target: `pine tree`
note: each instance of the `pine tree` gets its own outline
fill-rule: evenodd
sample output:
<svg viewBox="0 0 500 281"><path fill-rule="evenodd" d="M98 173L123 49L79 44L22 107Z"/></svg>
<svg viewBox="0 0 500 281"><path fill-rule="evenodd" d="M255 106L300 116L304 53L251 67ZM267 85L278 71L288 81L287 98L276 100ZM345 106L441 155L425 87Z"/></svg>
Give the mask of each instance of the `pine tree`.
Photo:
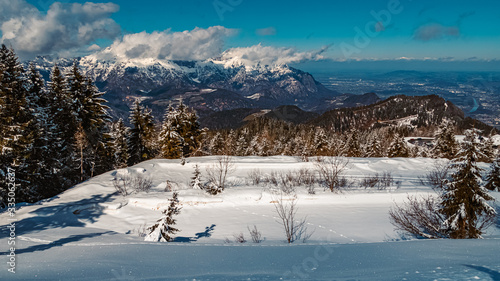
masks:
<svg viewBox="0 0 500 281"><path fill-rule="evenodd" d="M445 187L445 191L442 197L441 212L446 218L445 222L450 232L450 237L458 239L475 238L479 238L481 234L481 225L477 225L482 215L493 215L496 211L486 202L493 199L482 185L481 169L477 165L477 161L482 153L478 148L479 144L475 130L469 130L462 144L462 148L453 160L451 166L455 171L451 176L449 183Z"/></svg>
<svg viewBox="0 0 500 281"><path fill-rule="evenodd" d="M390 145L388 149L388 156L392 158L397 157L408 157L410 153L409 149L403 137L396 133L393 138L393 140Z"/></svg>
<svg viewBox="0 0 500 281"><path fill-rule="evenodd" d="M129 158L128 161L128 165L131 166L143 161L148 160L154 157L154 149L153 145L154 131L154 125L151 113L147 108L143 108L137 100L131 110L130 119L132 127L129 131L129 136L127 141Z"/></svg>
<svg viewBox="0 0 500 281"><path fill-rule="evenodd" d="M500 191L500 156L497 156L496 160L491 164L491 168L490 171L487 176L486 180L487 182L485 186L488 189L494 191Z"/></svg>
<svg viewBox="0 0 500 281"><path fill-rule="evenodd" d="M151 232L146 236L145 241L150 241L158 242L160 241L171 242L175 239L171 236L179 231L181 231L173 226L176 225L176 219L172 218L176 215L180 214L181 207L178 207L179 202L178 197L178 193L174 191L173 196L170 200L170 204L167 210L162 211L163 216L157 220L156 224L155 224L147 229Z"/></svg>
<svg viewBox="0 0 500 281"><path fill-rule="evenodd" d="M455 140L454 132L454 128L451 123L447 122L443 122L439 129L435 135L434 145L433 149L433 153L436 157L449 159L453 159L457 152L458 146Z"/></svg>
<svg viewBox="0 0 500 281"><path fill-rule="evenodd" d="M84 152L83 164L84 178L89 178L95 173L101 173L112 169L113 164L111 160L112 152L112 140L109 134L109 129L107 125L110 118L107 111L110 108L104 104L108 102L102 98L103 92L99 92L91 79L82 74L76 61L75 61L67 76L67 87L72 100L71 109L75 116L76 126L84 128L82 132L88 144Z"/></svg>
<svg viewBox="0 0 500 281"><path fill-rule="evenodd" d="M359 157L362 155L362 151L357 131L352 131L349 135L348 139L346 143L346 149L345 149L347 158L348 157Z"/></svg>
<svg viewBox="0 0 500 281"><path fill-rule="evenodd" d="M179 106L175 109L170 106L165 114L161 132L160 133L159 140L161 153L163 157L173 159L183 157L189 157L194 152L198 150L200 146L202 133L195 112L187 107L181 102Z"/></svg>
<svg viewBox="0 0 500 281"><path fill-rule="evenodd" d="M127 166L127 162L129 157L128 150L127 139L129 128L125 126L124 121L120 118L117 122L112 125L112 130L111 134L113 141L113 150L114 154L113 156L114 168L123 168Z"/></svg>
<svg viewBox="0 0 500 281"><path fill-rule="evenodd" d="M16 190L16 198L17 202L33 202L36 198L36 192L31 184L32 178L30 172L30 163L29 159L33 157L33 146L34 142L37 137L37 125L33 113L29 107L28 97L28 86L24 70L19 61L17 56L13 50L3 45L0 49L0 69L2 74L0 84L0 146L0 163L2 169L11 168L16 170L18 186Z"/></svg>
<svg viewBox="0 0 500 281"><path fill-rule="evenodd" d="M192 176L190 184L193 189L203 189L203 185L201 179L201 170L200 172L199 167L196 163L195 168L195 169L193 173L193 178Z"/></svg>
<svg viewBox="0 0 500 281"><path fill-rule="evenodd" d="M368 146L367 151L367 157L382 157L383 155L381 145L379 140L376 136L372 138L372 139Z"/></svg>
<svg viewBox="0 0 500 281"><path fill-rule="evenodd" d="M75 136L78 129L77 115L73 111L72 107L73 103L72 97L68 90L66 80L57 65L54 65L51 75L51 80L48 84L48 89L51 100L49 107L49 115L51 119L50 135L51 139L49 143L49 150L52 155L51 159L53 160L52 166L54 173L57 173L56 185L63 189L71 186L79 180L80 173L78 163L75 156ZM54 191L54 195L62 190Z"/></svg>

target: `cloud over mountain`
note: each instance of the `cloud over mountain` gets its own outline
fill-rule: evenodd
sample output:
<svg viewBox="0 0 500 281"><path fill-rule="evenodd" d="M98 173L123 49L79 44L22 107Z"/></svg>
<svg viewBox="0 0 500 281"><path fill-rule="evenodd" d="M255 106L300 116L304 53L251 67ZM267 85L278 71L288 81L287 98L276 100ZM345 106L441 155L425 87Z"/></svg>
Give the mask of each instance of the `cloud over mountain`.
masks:
<svg viewBox="0 0 500 281"><path fill-rule="evenodd" d="M119 6L112 3L92 3L88 2L84 4L74 3L64 3L56 2L52 4L46 14L42 14L38 9L23 0L0 0L0 28L2 35L0 42L4 44L12 45L20 55L28 57L38 55L56 53L86 46L98 39L113 39L119 35L121 28L110 16L119 10Z"/></svg>
<svg viewBox="0 0 500 281"><path fill-rule="evenodd" d="M172 60L204 60L218 55L222 52L226 38L236 33L235 30L226 28L221 26L213 26L206 29L200 28L196 28L190 31L176 32L172 32L168 30L160 32L155 31L151 33L144 32L124 35L121 39L115 41L112 45L96 55L98 58L109 59L127 60L132 59L149 59Z"/></svg>
<svg viewBox="0 0 500 281"><path fill-rule="evenodd" d="M221 60L227 61L233 63L240 63L246 65L271 65L295 63L312 60L320 60L324 57L320 54L326 50L325 47L319 51L301 52L293 48L264 46L259 44L249 47L242 47L227 49L221 56Z"/></svg>

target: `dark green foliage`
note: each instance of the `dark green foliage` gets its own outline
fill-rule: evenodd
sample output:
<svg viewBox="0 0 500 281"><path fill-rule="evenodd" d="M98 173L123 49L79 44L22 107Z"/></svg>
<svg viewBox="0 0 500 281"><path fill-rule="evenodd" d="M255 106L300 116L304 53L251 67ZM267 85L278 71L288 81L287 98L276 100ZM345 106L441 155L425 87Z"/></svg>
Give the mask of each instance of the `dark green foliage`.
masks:
<svg viewBox="0 0 500 281"><path fill-rule="evenodd" d="M458 150L458 146L455 140L454 127L450 122L443 122L439 129L435 135L434 147L433 148L433 153L435 157L446 158L450 160L454 158Z"/></svg>
<svg viewBox="0 0 500 281"><path fill-rule="evenodd" d="M162 157L172 159L191 156L196 151L200 148L202 132L195 112L187 107L181 102L180 105L175 109L170 106L165 114L164 119L159 137L159 144Z"/></svg>
<svg viewBox="0 0 500 281"><path fill-rule="evenodd" d="M131 109L130 122L132 127L129 131L129 136L127 141L129 158L128 161L128 165L131 166L146 160L152 159L155 155L153 141L154 143L154 122L150 110L141 106L138 100L136 101Z"/></svg>
<svg viewBox="0 0 500 281"><path fill-rule="evenodd" d="M491 169L486 179L487 182L485 187L490 190L495 191L500 191L500 156L497 156L496 160L491 164Z"/></svg>
<svg viewBox="0 0 500 281"><path fill-rule="evenodd" d="M455 171L451 176L449 183L444 188L444 194L442 195L441 212L446 218L446 224L449 229L451 238L461 239L472 238L479 238L483 227L491 222L491 216L495 214L494 209L488 205L487 201L493 200L485 188L481 186L481 170L477 165L477 161L481 156L482 152L478 149L479 144L475 130L471 130L466 133L466 137L463 142L461 150L454 159L451 166Z"/></svg>

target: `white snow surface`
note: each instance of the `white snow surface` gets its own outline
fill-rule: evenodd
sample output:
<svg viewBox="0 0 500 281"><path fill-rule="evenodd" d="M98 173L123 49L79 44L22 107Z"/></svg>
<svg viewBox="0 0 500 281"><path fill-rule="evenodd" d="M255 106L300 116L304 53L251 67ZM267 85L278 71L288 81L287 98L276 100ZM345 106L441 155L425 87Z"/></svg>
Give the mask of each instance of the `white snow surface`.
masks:
<svg viewBox="0 0 500 281"><path fill-rule="evenodd" d="M131 167L108 172L78 185L53 198L20 207L12 219L5 211L0 214L0 222L4 234L0 238L0 280L500 280L500 263L498 257L500 246L500 223L490 227L484 235L484 240L403 240L390 223L388 211L396 203L401 203L410 195L423 196L436 193L431 189L420 184L418 178L426 174L437 160L424 158L351 158L345 177L354 180L386 171L391 172L398 185L382 191L355 187L335 194L318 186L314 195L308 194L304 187L297 187L297 218L306 217L308 230L313 233L308 241L287 245L282 227L278 222L274 205L277 195L266 185L252 185L248 173L258 168L264 175L275 171L296 171L302 168L314 169L314 163L287 156L263 157L234 157L235 171L229 175L230 186L221 194L213 196L189 186L195 165L199 165L202 176L206 174L206 168L216 161L216 156L196 158L188 158L185 165L181 165L179 160L154 159ZM138 234L138 229L152 225L161 215L161 210L166 209L173 192L164 192L167 179L178 193L182 209L177 218L179 231L174 242L146 242ZM134 193L125 197L115 192L112 180L126 175L152 177L153 187L150 192ZM15 221L16 274L9 272L9 225ZM252 243L247 228L256 225L265 240L260 244ZM234 242L234 234L243 233L248 242L241 244ZM498 192L492 192L493 197L500 198ZM225 243L226 237L233 243Z"/></svg>

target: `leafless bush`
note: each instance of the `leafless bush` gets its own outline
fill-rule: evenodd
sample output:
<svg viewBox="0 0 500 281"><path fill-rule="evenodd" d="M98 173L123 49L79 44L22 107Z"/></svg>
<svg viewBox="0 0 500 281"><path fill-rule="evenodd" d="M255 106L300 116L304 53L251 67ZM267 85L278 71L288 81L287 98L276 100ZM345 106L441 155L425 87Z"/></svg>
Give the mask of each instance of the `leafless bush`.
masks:
<svg viewBox="0 0 500 281"><path fill-rule="evenodd" d="M241 231L241 233L232 235L234 236L235 242L239 243L243 243L247 242L245 238L244 239L244 235Z"/></svg>
<svg viewBox="0 0 500 281"><path fill-rule="evenodd" d="M227 176L235 170L235 164L232 157L224 155L226 156L219 156L215 163L206 168L207 173L208 183L206 186L208 192L214 195L220 193L226 188L227 184Z"/></svg>
<svg viewBox="0 0 500 281"><path fill-rule="evenodd" d="M288 195L295 193L296 189L295 188L293 175L289 172L290 173L280 173L278 174L279 184L280 190L284 193Z"/></svg>
<svg viewBox="0 0 500 281"><path fill-rule="evenodd" d="M141 175L137 175L137 176L133 178L132 184L136 192L144 192L148 193L152 187L152 181L151 177L145 177Z"/></svg>
<svg viewBox="0 0 500 281"><path fill-rule="evenodd" d="M233 242L229 239L229 238L225 237L224 242L224 243L229 244Z"/></svg>
<svg viewBox="0 0 500 281"><path fill-rule="evenodd" d="M252 229L249 227L247 227L250 234L251 238L253 242L254 243L258 243L262 242L262 237L261 233L257 228L255 224L254 227Z"/></svg>
<svg viewBox="0 0 500 281"><path fill-rule="evenodd" d="M344 157L317 157L315 164L316 168L319 173L325 188L327 188L332 192L339 191L340 187L340 182L341 176L348 168L349 164L349 160Z"/></svg>
<svg viewBox="0 0 500 281"><path fill-rule="evenodd" d="M366 177L360 182L360 186L365 188L376 188L379 190L384 190L388 188L395 183L392 174L389 172L383 172L380 176L377 172L375 175Z"/></svg>
<svg viewBox="0 0 500 281"><path fill-rule="evenodd" d="M419 178L422 185L429 186L433 188L434 190L438 192L442 192L447 182L450 167L448 163L438 162L437 162L433 165L433 169L422 178Z"/></svg>
<svg viewBox="0 0 500 281"><path fill-rule="evenodd" d="M144 223L137 228L133 230L133 233L135 233L139 236L138 237L142 238L146 237L146 236L148 233L147 228L149 227L145 224L147 223Z"/></svg>
<svg viewBox="0 0 500 281"><path fill-rule="evenodd" d="M262 179L262 173L260 169L252 169L248 174L248 176L250 179L253 185L259 185L261 183Z"/></svg>
<svg viewBox="0 0 500 281"><path fill-rule="evenodd" d="M123 196L125 196L129 195L129 189L131 185L133 180L131 176L127 174L120 177L121 178L115 177L113 180L113 185L118 192Z"/></svg>
<svg viewBox="0 0 500 281"><path fill-rule="evenodd" d="M278 199L274 200L275 209L280 219L279 223L283 226L285 233L286 238L288 243L292 243L296 241L302 239L304 243L312 234L308 234L306 224L306 218L304 218L299 221L296 220L297 212L297 200L295 197L289 200L285 200L281 197Z"/></svg>
<svg viewBox="0 0 500 281"><path fill-rule="evenodd" d="M439 211L439 204L433 197L429 196L429 197L420 199L413 197L408 197L408 201L401 206L395 205L389 212L391 224L395 226L397 230L401 231L404 233L409 234L417 238L428 238L432 239L443 238L448 238L449 234L444 227L443 229L445 218Z"/></svg>

